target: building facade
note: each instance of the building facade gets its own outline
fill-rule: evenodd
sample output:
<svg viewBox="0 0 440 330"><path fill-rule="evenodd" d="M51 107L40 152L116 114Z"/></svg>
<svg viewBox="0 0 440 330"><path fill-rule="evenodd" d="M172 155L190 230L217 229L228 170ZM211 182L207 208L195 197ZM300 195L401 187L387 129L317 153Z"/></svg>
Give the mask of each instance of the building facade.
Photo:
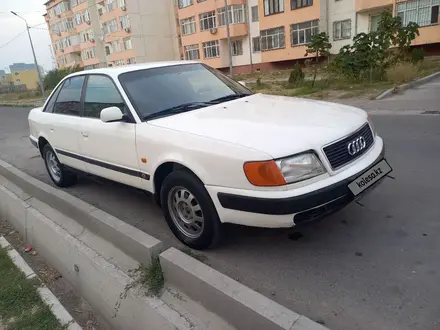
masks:
<svg viewBox="0 0 440 330"><path fill-rule="evenodd" d="M136 63L153 61L176 60L180 58L177 29L175 22L175 9L172 1L142 0L51 0L45 3L47 12L44 16L48 25L58 68L77 66L87 69L99 67L116 66Z"/></svg>
<svg viewBox="0 0 440 330"><path fill-rule="evenodd" d="M329 35L332 46L331 52L335 54L345 45L350 44L354 36L361 32L369 33L377 28L381 12L388 10L401 17L405 25L412 20L420 25L420 35L414 40L413 45L436 45L440 47L439 0L228 0L228 7L232 52L232 60L235 72L249 71L252 67L266 69L291 65L291 61L304 59L308 42L314 34L325 32ZM225 22L225 0L176 0L178 20L180 25L182 50L185 59L199 60L217 68L228 68L229 62L228 43Z"/></svg>
<svg viewBox="0 0 440 330"><path fill-rule="evenodd" d="M25 89L30 90L36 90L39 88L38 77L38 73L37 68L35 64L15 63L9 66L12 83L15 86L21 86ZM40 72L41 76L44 76L44 72L43 68L39 65L38 69Z"/></svg>

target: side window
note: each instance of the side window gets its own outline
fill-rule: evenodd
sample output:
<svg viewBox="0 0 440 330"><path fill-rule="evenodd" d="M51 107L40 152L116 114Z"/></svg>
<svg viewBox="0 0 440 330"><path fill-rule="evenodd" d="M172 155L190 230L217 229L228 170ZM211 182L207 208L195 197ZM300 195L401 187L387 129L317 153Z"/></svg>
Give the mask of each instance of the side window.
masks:
<svg viewBox="0 0 440 330"><path fill-rule="evenodd" d="M73 77L65 81L60 91L54 107L54 113L69 115L74 116L80 116L81 104L81 95L85 76L80 76L76 77Z"/></svg>
<svg viewBox="0 0 440 330"><path fill-rule="evenodd" d="M57 97L62 87L61 85L57 90L53 92L43 112L52 113L53 113L55 103L57 99Z"/></svg>
<svg viewBox="0 0 440 330"><path fill-rule="evenodd" d="M91 118L100 118L100 114L101 110L105 108L114 106L119 108L123 113L127 113L124 102L121 96L116 87L110 78L102 75L90 75L88 80L85 94L84 111L84 116Z"/></svg>

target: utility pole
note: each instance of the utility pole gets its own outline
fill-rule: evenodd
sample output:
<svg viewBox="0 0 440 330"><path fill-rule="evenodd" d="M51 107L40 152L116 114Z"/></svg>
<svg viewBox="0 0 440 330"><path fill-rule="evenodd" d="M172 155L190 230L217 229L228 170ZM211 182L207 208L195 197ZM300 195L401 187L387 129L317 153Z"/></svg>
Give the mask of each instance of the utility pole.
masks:
<svg viewBox="0 0 440 330"><path fill-rule="evenodd" d="M44 97L45 99L45 93L43 84L42 79L41 73L39 69L38 63L36 57L34 48L32 40L30 33L30 28L26 20L22 17L13 11L11 11L12 14L20 18L25 22L28 35L32 51L37 72L39 83L41 90L43 99Z"/></svg>
<svg viewBox="0 0 440 330"><path fill-rule="evenodd" d="M225 0L225 19L227 30L228 49L229 61L229 68L231 79L233 76L233 72L232 53L232 49L230 33L229 14L228 4L227 0Z"/></svg>
<svg viewBox="0 0 440 330"><path fill-rule="evenodd" d="M246 0L246 8L248 9L248 13L247 18L248 24L247 22L248 30L249 48L250 64L251 74L253 71L253 58L252 56L253 52L253 48L251 32L251 28L252 12L250 5L249 7L249 2L250 1Z"/></svg>

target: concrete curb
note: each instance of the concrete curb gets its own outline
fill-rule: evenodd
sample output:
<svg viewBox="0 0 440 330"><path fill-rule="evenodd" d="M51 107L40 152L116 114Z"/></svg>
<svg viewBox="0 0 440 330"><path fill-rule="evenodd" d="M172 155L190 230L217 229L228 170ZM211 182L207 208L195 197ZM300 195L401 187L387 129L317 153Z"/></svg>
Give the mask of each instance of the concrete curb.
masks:
<svg viewBox="0 0 440 330"><path fill-rule="evenodd" d="M180 251L173 247L160 254L160 258L165 280L172 285L177 287L210 310L214 311L238 329L254 329L277 330L281 329L290 330L325 330L323 326L292 311L234 280Z"/></svg>
<svg viewBox="0 0 440 330"><path fill-rule="evenodd" d="M81 330L82 328L76 322L71 315L64 307L57 298L47 287L44 283L37 289L37 291L44 304L50 307L51 311L63 327L64 326L68 330ZM36 274L28 264L14 248L10 244L5 237L0 237L0 246L8 250L8 254L15 266L23 272L28 279L38 278L37 274Z"/></svg>
<svg viewBox="0 0 440 330"><path fill-rule="evenodd" d="M223 329L209 313L220 316L236 329L324 330L326 328L280 305L178 250L171 248L159 255L165 279L165 284L175 287L204 308L197 308L194 317L207 319L206 323L197 325L185 312L175 308L158 298L147 296L141 289L137 288L134 279L126 274L131 269L136 268L139 262L147 264L164 249L162 242L81 200L61 190L52 187L26 174L7 163L0 160L0 216L8 220L46 259L56 269L70 282L95 310L99 312L109 324L116 328L131 329L144 329L146 324L152 329Z"/></svg>
<svg viewBox="0 0 440 330"><path fill-rule="evenodd" d="M397 93L423 84L435 79L435 78L440 77L440 71L435 73L428 76L396 87L391 88L387 90L378 96L377 95L376 100L381 100L389 97Z"/></svg>

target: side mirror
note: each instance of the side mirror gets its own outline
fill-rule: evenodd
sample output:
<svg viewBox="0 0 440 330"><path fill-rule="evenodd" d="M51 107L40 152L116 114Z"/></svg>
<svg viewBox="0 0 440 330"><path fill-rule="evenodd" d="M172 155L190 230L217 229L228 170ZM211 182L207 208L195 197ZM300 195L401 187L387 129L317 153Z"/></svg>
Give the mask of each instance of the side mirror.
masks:
<svg viewBox="0 0 440 330"><path fill-rule="evenodd" d="M118 122L123 120L124 116L121 110L117 107L113 106L114 107L110 107L103 109L100 113L100 117L101 121L106 122L104 123Z"/></svg>
<svg viewBox="0 0 440 330"><path fill-rule="evenodd" d="M246 87L246 82L244 81L238 81L238 83L245 87Z"/></svg>

